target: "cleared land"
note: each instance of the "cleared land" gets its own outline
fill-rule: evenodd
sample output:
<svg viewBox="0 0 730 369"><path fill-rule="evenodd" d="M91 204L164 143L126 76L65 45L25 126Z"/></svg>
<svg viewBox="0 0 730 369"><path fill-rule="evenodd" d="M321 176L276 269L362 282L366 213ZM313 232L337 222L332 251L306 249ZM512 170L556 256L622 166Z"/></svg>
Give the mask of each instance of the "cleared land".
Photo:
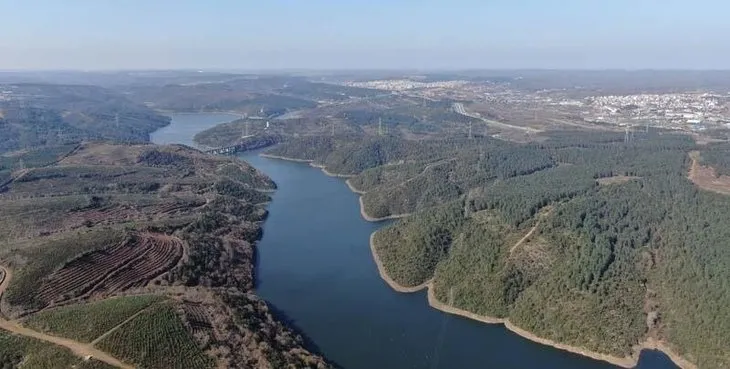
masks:
<svg viewBox="0 0 730 369"><path fill-rule="evenodd" d="M730 176L724 175L719 175L713 167L704 166L699 163L700 159L700 151L694 151L689 154L692 161L688 177L691 181L699 187L706 190L726 195L730 195Z"/></svg>
<svg viewBox="0 0 730 369"><path fill-rule="evenodd" d="M606 177L597 179L596 181L601 185L621 184L634 180L640 179L640 177L632 176L614 176L610 177Z"/></svg>

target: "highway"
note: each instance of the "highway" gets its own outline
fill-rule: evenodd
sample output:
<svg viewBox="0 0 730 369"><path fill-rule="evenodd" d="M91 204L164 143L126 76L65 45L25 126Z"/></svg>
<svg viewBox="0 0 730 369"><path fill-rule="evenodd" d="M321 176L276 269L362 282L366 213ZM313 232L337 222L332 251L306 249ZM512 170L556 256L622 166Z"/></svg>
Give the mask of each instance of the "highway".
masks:
<svg viewBox="0 0 730 369"><path fill-rule="evenodd" d="M529 127L512 125L483 118L477 113L471 113L467 111L462 103L454 103L453 108L456 113L472 118L481 120L487 124L505 129L510 129L519 130L530 133L538 133L542 131Z"/></svg>

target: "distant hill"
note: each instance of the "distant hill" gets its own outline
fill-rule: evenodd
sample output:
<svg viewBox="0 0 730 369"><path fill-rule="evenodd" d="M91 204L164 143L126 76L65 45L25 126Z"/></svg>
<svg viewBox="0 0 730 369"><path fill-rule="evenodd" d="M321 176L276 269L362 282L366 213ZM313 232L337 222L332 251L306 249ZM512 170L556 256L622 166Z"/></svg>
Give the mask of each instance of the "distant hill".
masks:
<svg viewBox="0 0 730 369"><path fill-rule="evenodd" d="M150 132L169 124L170 118L159 114L142 104L136 103L119 93L95 86L73 85L28 84L8 84L0 86L0 152L89 140L107 140L123 142L148 142Z"/></svg>
<svg viewBox="0 0 730 369"><path fill-rule="evenodd" d="M322 83L311 82L301 77L263 76L259 77L241 78L223 82L155 85L138 85L123 89L136 101L163 110L188 112L211 111L235 111L252 115L270 116L283 114L288 111L316 107L320 101L342 101L347 99L381 95L382 91Z"/></svg>

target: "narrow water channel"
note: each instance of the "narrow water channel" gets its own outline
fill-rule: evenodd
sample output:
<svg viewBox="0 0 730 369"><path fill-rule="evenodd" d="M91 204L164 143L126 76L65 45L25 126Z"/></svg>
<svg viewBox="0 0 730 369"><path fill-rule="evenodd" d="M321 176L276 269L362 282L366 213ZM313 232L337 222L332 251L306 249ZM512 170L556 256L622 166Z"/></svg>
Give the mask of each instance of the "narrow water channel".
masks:
<svg viewBox="0 0 730 369"><path fill-rule="evenodd" d="M360 216L357 196L348 189L343 180L326 176L319 170L308 165L264 158L251 152L240 156L271 177L279 186L269 207L270 215L263 227L263 238L258 245L257 293L273 305L313 342L321 353L344 369L401 369L414 368L467 369L471 368L518 369L587 369L616 368L609 364L541 345L517 336L500 325L489 325L442 313L428 306L425 293L403 294L392 291L380 278L371 256L368 241L370 234L385 224L365 222ZM190 145L194 134L213 125L230 120L230 116L217 114L175 115L172 124L150 136L157 143L182 143ZM672 369L677 368L666 355L656 351L643 351L639 365L639 369Z"/></svg>

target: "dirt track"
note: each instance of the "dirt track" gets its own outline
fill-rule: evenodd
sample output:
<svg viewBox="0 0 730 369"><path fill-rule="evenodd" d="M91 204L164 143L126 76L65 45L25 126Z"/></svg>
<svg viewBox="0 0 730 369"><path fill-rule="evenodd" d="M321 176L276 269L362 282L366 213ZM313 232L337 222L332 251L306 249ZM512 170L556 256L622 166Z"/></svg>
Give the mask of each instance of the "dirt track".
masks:
<svg viewBox="0 0 730 369"><path fill-rule="evenodd" d="M509 253L511 254L521 245L528 239L529 239L538 228L540 224L539 220L534 227L532 227L528 233L524 236L510 248Z"/></svg>
<svg viewBox="0 0 730 369"><path fill-rule="evenodd" d="M697 150L689 153L692 162L688 176L688 177L694 184L703 189L725 195L730 195L730 177L724 175L718 176L713 168L699 164L700 154Z"/></svg>
<svg viewBox="0 0 730 369"><path fill-rule="evenodd" d="M22 326L15 321L7 320L0 316L0 328L15 334L32 338L62 346L69 349L76 355L85 359L90 357L116 367L127 369L134 369L134 366L126 364L106 353L95 348L91 345L82 343L68 339L49 335L44 333L38 332ZM0 285L0 298L7 288L12 277L12 272L8 269L0 266L0 268L3 272L4 277Z"/></svg>

